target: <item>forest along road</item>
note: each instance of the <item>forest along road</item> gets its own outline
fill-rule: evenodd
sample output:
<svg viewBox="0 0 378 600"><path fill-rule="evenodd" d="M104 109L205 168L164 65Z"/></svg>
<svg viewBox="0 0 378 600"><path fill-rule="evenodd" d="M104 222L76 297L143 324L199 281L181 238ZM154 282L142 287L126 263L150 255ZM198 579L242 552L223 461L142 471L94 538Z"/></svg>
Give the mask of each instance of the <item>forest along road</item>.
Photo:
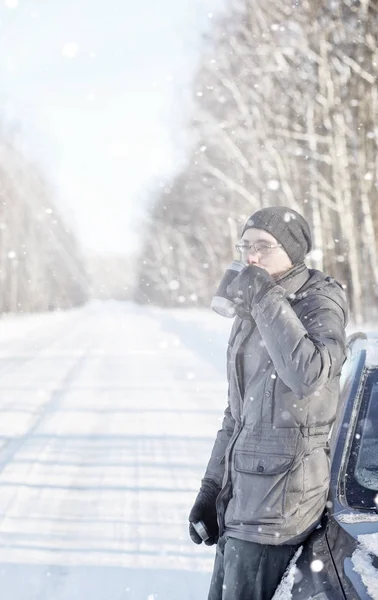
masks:
<svg viewBox="0 0 378 600"><path fill-rule="evenodd" d="M214 548L194 545L189 539L187 517L199 487L226 404L225 351L230 322L206 310L165 310L110 302L96 303L69 312L28 317L7 317L0 321L0 587L3 600L118 600L181 600L206 598L214 556Z"/></svg>

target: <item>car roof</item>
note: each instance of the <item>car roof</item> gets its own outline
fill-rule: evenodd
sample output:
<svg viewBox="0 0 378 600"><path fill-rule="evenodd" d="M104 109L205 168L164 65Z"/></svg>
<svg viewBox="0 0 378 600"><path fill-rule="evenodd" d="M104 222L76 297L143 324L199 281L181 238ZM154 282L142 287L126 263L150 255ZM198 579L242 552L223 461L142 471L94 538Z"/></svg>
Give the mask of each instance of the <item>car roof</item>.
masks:
<svg viewBox="0 0 378 600"><path fill-rule="evenodd" d="M356 332L350 335L347 340L348 347L348 351L353 355L366 350L366 366L369 368L378 367L378 330L363 331Z"/></svg>

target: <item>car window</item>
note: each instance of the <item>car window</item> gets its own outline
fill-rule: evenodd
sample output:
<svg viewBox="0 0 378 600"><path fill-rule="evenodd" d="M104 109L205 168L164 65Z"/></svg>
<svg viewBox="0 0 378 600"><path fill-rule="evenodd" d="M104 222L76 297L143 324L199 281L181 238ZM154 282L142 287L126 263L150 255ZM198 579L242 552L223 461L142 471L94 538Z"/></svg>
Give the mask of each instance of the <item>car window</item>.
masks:
<svg viewBox="0 0 378 600"><path fill-rule="evenodd" d="M362 434L355 472L355 475L359 483L372 490L378 490L378 381L375 380L369 389L369 396L366 414L363 425Z"/></svg>
<svg viewBox="0 0 378 600"><path fill-rule="evenodd" d="M355 507L364 508L376 508L375 499L378 492L378 368L369 370L366 378L359 412L346 473L346 495L348 504Z"/></svg>

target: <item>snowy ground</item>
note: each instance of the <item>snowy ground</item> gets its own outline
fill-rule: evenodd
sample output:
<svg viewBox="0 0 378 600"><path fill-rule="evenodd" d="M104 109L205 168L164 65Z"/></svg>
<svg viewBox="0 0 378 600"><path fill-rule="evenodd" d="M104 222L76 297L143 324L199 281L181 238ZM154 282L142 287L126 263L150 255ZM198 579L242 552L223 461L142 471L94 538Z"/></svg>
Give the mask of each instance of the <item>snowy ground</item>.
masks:
<svg viewBox="0 0 378 600"><path fill-rule="evenodd" d="M225 406L226 390L224 357L226 341L231 322L208 311L167 311L110 302L92 304L84 308L65 313L26 317L8 317L0 321L0 587L3 600L132 600L182 600L206 598L214 554L214 549L192 544L187 535L187 516L196 494Z"/></svg>

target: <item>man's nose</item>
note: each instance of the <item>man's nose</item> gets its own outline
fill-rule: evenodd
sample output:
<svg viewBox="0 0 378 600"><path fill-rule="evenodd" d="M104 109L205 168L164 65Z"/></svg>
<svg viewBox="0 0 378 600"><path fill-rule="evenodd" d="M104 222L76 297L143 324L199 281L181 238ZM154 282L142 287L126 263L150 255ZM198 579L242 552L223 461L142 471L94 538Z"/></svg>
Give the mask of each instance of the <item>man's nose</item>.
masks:
<svg viewBox="0 0 378 600"><path fill-rule="evenodd" d="M255 251L251 250L248 253L247 258L247 262L249 265L258 264L259 260L259 256Z"/></svg>

